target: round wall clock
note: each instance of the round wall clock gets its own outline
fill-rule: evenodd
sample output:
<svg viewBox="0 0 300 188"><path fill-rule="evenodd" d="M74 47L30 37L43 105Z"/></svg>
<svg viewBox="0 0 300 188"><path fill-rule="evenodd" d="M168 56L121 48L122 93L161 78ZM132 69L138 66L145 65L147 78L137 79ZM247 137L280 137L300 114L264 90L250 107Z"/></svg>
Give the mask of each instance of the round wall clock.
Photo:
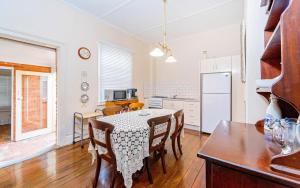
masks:
<svg viewBox="0 0 300 188"><path fill-rule="evenodd" d="M91 57L91 53L89 49L85 47L82 47L78 49L78 53L79 57L85 60L89 59Z"/></svg>

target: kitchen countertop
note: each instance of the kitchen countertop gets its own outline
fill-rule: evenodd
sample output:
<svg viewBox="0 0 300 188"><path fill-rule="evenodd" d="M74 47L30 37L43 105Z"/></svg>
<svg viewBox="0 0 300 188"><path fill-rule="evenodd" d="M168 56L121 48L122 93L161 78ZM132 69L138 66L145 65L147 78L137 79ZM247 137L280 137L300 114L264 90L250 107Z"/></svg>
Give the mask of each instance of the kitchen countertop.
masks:
<svg viewBox="0 0 300 188"><path fill-rule="evenodd" d="M179 101L194 102L200 102L200 99L192 98L177 97L177 98L166 97L162 97L163 100ZM143 99L148 99L153 97L146 97Z"/></svg>
<svg viewBox="0 0 300 188"><path fill-rule="evenodd" d="M193 102L199 102L200 100L199 99L189 98L165 98L164 100L180 101Z"/></svg>

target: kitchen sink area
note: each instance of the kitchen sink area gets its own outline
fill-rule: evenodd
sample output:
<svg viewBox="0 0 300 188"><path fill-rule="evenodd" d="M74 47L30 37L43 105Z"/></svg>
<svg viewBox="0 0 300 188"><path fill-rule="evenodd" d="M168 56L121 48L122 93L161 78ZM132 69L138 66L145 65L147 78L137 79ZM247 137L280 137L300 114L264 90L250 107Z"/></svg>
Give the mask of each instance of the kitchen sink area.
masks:
<svg viewBox="0 0 300 188"><path fill-rule="evenodd" d="M167 98L165 99L172 100L176 100L181 101L179 100L186 101L199 101L199 99L191 98L177 97L170 97L172 98Z"/></svg>
<svg viewBox="0 0 300 188"><path fill-rule="evenodd" d="M177 96L175 95L171 97L163 96L153 96L149 98L145 98L145 103L147 108L152 108L163 109L161 108L168 109L179 110L183 109L185 114L185 128L200 131L200 99L183 97Z"/></svg>

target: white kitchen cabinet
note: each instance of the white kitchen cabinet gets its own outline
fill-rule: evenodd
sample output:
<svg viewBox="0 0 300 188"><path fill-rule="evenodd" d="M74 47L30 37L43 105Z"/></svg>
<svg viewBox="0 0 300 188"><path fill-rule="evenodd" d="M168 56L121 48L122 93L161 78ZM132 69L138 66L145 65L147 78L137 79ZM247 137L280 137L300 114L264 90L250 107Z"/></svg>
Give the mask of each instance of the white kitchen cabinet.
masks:
<svg viewBox="0 0 300 188"><path fill-rule="evenodd" d="M182 101L173 101L174 103L173 102L174 107L174 110L180 110L184 109L184 102Z"/></svg>
<svg viewBox="0 0 300 188"><path fill-rule="evenodd" d="M232 65L232 60L231 56L225 56L227 57L213 58L205 59L201 61L201 73L205 73L222 72L227 72L231 71Z"/></svg>
<svg viewBox="0 0 300 188"><path fill-rule="evenodd" d="M184 102L179 100L167 100L167 99L163 101L163 108L168 109L176 110L180 110L184 108Z"/></svg>
<svg viewBox="0 0 300 188"><path fill-rule="evenodd" d="M149 99L147 99L145 98L143 102L144 102L144 108L147 109L149 108Z"/></svg>
<svg viewBox="0 0 300 188"><path fill-rule="evenodd" d="M173 109L174 108L173 103L173 101L167 100L163 100L163 108L166 109Z"/></svg>
<svg viewBox="0 0 300 188"><path fill-rule="evenodd" d="M185 101L187 102L184 102L184 106L185 120L185 124L193 125L196 126L200 127L200 102L193 101L189 102Z"/></svg>
<svg viewBox="0 0 300 188"><path fill-rule="evenodd" d="M175 100L171 100L165 99L163 102L163 108L166 109L179 110L183 109L184 110L185 118L185 124L196 126L200 127L200 102L196 101L191 101Z"/></svg>

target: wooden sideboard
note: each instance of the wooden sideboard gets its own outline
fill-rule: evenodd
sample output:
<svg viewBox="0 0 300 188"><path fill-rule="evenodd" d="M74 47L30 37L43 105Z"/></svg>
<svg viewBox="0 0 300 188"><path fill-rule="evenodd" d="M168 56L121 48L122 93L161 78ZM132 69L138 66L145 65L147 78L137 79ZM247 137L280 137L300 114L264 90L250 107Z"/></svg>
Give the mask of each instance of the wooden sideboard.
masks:
<svg viewBox="0 0 300 188"><path fill-rule="evenodd" d="M268 100L271 93L275 95L279 98L279 105L282 111L283 117L298 118L300 110L300 96L298 91L300 86L300 55L299 51L300 37L299 33L300 31L300 13L299 15L300 4L300 0L268 0L270 7L269 7L267 23L266 23L264 31L264 40L265 48L261 57L261 79L274 79L279 76L280 76L279 80L267 90L261 90L261 88L257 88L257 92L263 96Z"/></svg>
<svg viewBox="0 0 300 188"><path fill-rule="evenodd" d="M106 101L105 104L106 107L111 106L121 106L125 107L123 106L128 106L132 103L135 103L140 101L137 99L129 99L127 100L111 101Z"/></svg>
<svg viewBox="0 0 300 188"><path fill-rule="evenodd" d="M198 157L205 159L206 169L206 187L210 188L273 188L300 187L300 177L287 175L287 174L274 171L270 168L270 164L272 157L280 153L280 146L275 144L268 139L263 132L263 127L247 124L221 121L202 149L198 154Z"/></svg>
<svg viewBox="0 0 300 188"><path fill-rule="evenodd" d="M261 79L276 79L275 84L271 85L268 91L261 92L260 88L257 88L257 92L267 98L272 94L278 97L279 106L282 113L282 118L298 118L300 113L300 97L299 93L300 81L300 12L299 14L300 6L300 0L268 0L270 5L267 22L264 30L265 38L265 49L261 58ZM272 157L270 164L271 168L280 171L298 176L300 176L300 149L299 149L287 155L279 155Z"/></svg>

